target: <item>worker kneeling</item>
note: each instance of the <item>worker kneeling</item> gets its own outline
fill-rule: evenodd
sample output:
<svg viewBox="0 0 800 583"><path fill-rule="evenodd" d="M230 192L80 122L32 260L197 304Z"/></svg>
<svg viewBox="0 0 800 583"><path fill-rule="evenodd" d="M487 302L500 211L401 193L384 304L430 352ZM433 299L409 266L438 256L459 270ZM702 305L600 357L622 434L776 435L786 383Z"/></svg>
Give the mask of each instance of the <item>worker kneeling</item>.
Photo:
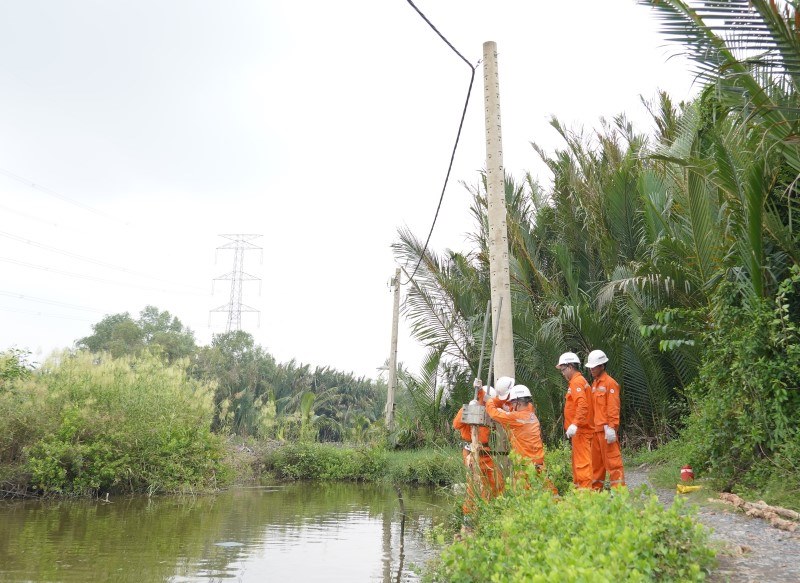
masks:
<svg viewBox="0 0 800 583"><path fill-rule="evenodd" d="M522 458L531 462L539 473L544 469L544 450L539 420L534 411L530 390L525 385L516 385L511 390L509 397L510 411L502 410L503 402L497 398L490 399L486 405L486 413L506 430L511 444L512 450L518 453ZM545 485L555 493L558 493L549 480L545 480Z"/></svg>

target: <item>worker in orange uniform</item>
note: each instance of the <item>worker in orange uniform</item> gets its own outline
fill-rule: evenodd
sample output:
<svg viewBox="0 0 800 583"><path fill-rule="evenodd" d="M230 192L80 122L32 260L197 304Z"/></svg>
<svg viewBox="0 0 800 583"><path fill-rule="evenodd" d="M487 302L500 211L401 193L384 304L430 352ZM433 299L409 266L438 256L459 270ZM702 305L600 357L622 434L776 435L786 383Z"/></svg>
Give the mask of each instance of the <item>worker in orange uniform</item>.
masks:
<svg viewBox="0 0 800 583"><path fill-rule="evenodd" d="M617 435L620 422L620 386L606 371L607 355L601 350L594 350L589 353L586 364L592 374L593 380L591 387L594 428L594 435L592 445L592 471L593 475L592 486L594 490L602 490L606 474L608 474L611 487L625 487L623 463Z"/></svg>
<svg viewBox="0 0 800 583"><path fill-rule="evenodd" d="M507 376L501 376L496 380L495 384L496 398L502 401L506 410L510 410L508 404L508 400L511 389L514 387L515 379Z"/></svg>
<svg viewBox="0 0 800 583"><path fill-rule="evenodd" d="M579 370L580 360L576 354L571 352L566 352L560 356L556 367L568 383L564 409L564 427L567 439L571 439L573 482L577 488L591 489L593 476L592 471L592 441L594 430L591 396L591 387Z"/></svg>
<svg viewBox="0 0 800 583"><path fill-rule="evenodd" d="M513 450L533 463L540 473L544 468L544 449L541 434L540 422L534 411L530 390L525 385L516 385L511 390L508 399L511 411L503 410L503 401L497 398L490 399L486 405L486 413L506 430ZM547 486L556 493L555 488L546 480Z"/></svg>
<svg viewBox="0 0 800 583"><path fill-rule="evenodd" d="M482 425L478 425L478 465L480 480L481 497L485 500L500 493L504 485L502 472L497 468L491 455L489 445L490 427ZM464 407L462 405L452 423L454 429L460 432L464 444L462 448L462 459L467 470L466 493L462 508L464 515L468 515L475 509L475 494L473 484L473 468L475 457L472 452L471 433L472 425L463 422ZM484 404L487 395L491 398L496 397L496 390L491 387L484 389L479 380L476 380L477 398L469 403ZM514 383L514 379L507 377L500 377L496 384L506 396Z"/></svg>

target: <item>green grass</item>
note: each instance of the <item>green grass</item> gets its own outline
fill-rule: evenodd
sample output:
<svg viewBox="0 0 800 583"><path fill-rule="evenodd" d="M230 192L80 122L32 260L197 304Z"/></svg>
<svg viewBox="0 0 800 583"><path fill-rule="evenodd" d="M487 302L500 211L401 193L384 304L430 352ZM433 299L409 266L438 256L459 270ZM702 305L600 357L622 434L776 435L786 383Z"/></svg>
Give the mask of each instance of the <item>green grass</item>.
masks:
<svg viewBox="0 0 800 583"><path fill-rule="evenodd" d="M433 448L388 452L386 463L385 479L393 482L444 485L448 485L464 481L464 470L460 450L454 446L452 449Z"/></svg>
<svg viewBox="0 0 800 583"><path fill-rule="evenodd" d="M334 481L339 480L406 483L425 485L447 485L463 480L463 469L459 450L425 449L405 451L392 451L379 446L345 446L336 444L304 443L283 445L264 454L264 469L279 479Z"/></svg>
<svg viewBox="0 0 800 583"><path fill-rule="evenodd" d="M263 468L277 479L330 481L337 480L366 481L416 484L423 485L450 485L465 482L465 473L460 450L456 445L448 448L431 447L409 450L394 450L379 446L353 446L324 443L283 444L263 453ZM571 489L571 470L570 453L568 448L547 449L546 460L548 476L561 492Z"/></svg>

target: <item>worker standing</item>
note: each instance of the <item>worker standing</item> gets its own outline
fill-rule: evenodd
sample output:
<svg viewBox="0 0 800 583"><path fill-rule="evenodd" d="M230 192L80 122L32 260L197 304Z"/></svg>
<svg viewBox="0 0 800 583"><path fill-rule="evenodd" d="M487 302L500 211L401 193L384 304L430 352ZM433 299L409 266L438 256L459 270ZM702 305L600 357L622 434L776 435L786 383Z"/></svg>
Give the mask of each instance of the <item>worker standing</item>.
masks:
<svg viewBox="0 0 800 583"><path fill-rule="evenodd" d="M540 422L534 411L530 390L522 384L512 387L508 399L511 411L503 410L503 401L495 397L486 403L486 413L506 430L513 450L534 464L538 473L544 469L544 449L541 434ZM547 487L557 493L549 480L545 480Z"/></svg>
<svg viewBox="0 0 800 583"><path fill-rule="evenodd" d="M478 425L478 474L480 478L480 495L485 500L497 495L502 491L504 484L502 472L497 467L491 455L489 442L490 436L490 427L483 425ZM466 491L462 508L465 518L475 510L475 492L473 476L477 475L472 471L475 458L472 452L471 433L472 425L464 422L463 417L464 407L462 406L453 420L452 427L459 432L464 443L462 449L462 460L467 470ZM491 398L495 397L497 393L492 387L484 388L480 385L480 381L476 380L477 396L471 403L484 404L487 396ZM495 382L502 394L507 395L515 380L509 377L501 377Z"/></svg>
<svg viewBox="0 0 800 583"><path fill-rule="evenodd" d="M591 387L579 370L580 360L576 354L571 352L566 352L560 356L556 367L568 383L564 409L564 427L567 439L571 439L573 483L579 488L589 489L592 485L592 441L594 430L591 396Z"/></svg>
<svg viewBox="0 0 800 583"><path fill-rule="evenodd" d="M592 471L593 475L592 486L594 490L602 490L607 472L612 488L625 486L623 463L618 438L620 419L620 386L606 371L607 355L601 350L594 350L589 353L586 364L592 374L593 380L591 387L594 428L592 447Z"/></svg>

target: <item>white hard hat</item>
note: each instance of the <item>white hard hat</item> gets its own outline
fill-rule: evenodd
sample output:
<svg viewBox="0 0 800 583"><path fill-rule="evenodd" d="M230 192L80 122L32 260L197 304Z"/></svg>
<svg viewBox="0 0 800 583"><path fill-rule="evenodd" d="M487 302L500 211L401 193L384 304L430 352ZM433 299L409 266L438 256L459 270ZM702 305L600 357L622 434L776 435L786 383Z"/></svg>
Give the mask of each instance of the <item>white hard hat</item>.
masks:
<svg viewBox="0 0 800 583"><path fill-rule="evenodd" d="M497 392L496 391L493 387L489 386L486 390L486 396L490 398L497 396Z"/></svg>
<svg viewBox="0 0 800 583"><path fill-rule="evenodd" d="M524 385L520 384L513 387L510 392L509 399L513 400L526 397L531 397L530 389Z"/></svg>
<svg viewBox="0 0 800 583"><path fill-rule="evenodd" d="M495 387L497 398L504 401L508 399L510 391L514 385L515 379L511 377L506 376L502 376L495 380Z"/></svg>
<svg viewBox="0 0 800 583"><path fill-rule="evenodd" d="M580 359L575 353L571 352L565 352L559 357L558 362L556 369L563 365L568 364L580 364Z"/></svg>
<svg viewBox="0 0 800 583"><path fill-rule="evenodd" d="M595 367L601 364L607 363L609 359L606 355L602 350L593 350L588 355L586 363L586 367L591 368Z"/></svg>

